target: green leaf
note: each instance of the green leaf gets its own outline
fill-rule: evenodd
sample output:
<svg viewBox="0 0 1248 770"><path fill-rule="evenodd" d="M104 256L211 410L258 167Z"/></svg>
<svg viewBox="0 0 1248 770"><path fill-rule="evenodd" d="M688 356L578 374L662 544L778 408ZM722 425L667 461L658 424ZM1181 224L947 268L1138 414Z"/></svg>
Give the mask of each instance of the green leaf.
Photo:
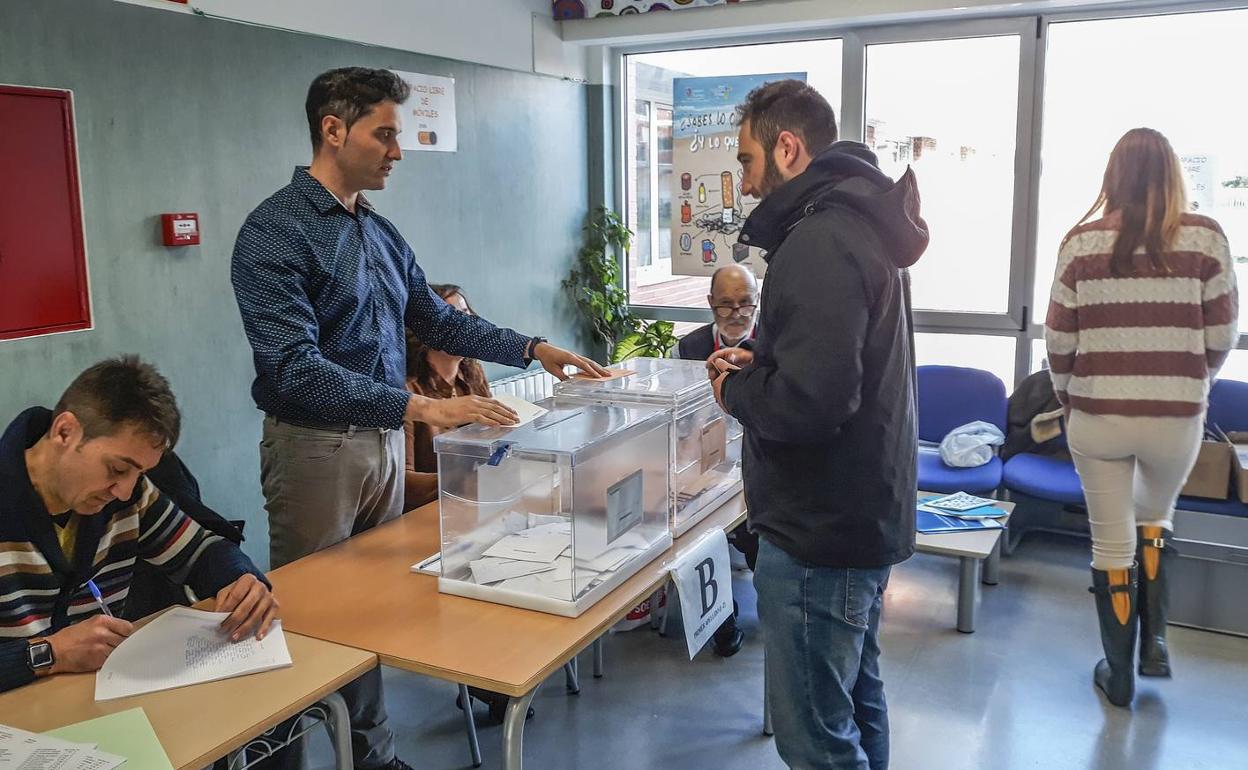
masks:
<svg viewBox="0 0 1248 770"><path fill-rule="evenodd" d="M644 338L642 333L634 331L619 339L612 353L610 363L615 364L625 360L645 354Z"/></svg>

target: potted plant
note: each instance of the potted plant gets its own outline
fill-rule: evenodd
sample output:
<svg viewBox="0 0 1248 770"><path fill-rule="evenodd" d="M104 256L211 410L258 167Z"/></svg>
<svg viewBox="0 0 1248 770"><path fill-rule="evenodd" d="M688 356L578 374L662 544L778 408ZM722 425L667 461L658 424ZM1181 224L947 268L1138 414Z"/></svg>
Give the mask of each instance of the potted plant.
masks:
<svg viewBox="0 0 1248 770"><path fill-rule="evenodd" d="M607 361L614 364L632 357L666 357L677 342L672 323L667 321L643 322L630 312L627 293L622 284L620 269L620 255L627 258L633 235L617 213L601 205L590 215L583 229L585 241L578 253L576 265L562 284L576 302L579 311L589 325L593 338L607 347Z"/></svg>

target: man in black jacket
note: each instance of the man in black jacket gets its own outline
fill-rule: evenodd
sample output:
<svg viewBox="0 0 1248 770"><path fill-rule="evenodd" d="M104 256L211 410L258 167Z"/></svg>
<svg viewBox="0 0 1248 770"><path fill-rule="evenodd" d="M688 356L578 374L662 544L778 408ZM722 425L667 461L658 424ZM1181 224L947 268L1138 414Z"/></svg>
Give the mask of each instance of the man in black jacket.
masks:
<svg viewBox="0 0 1248 770"><path fill-rule="evenodd" d="M907 268L921 256L928 240L911 171L895 183L878 169L874 154L861 143L837 142L834 111L813 88L793 80L767 84L752 92L738 109L742 193L763 199L742 229L741 242L765 251L769 270L762 291L760 333L752 352L720 350L708 361L722 405L744 425L743 471L750 526L762 536L754 580L767 658L777 749L791 767L882 770L888 763L887 713L878 664L881 598L892 566L913 554L916 475L915 381Z"/></svg>

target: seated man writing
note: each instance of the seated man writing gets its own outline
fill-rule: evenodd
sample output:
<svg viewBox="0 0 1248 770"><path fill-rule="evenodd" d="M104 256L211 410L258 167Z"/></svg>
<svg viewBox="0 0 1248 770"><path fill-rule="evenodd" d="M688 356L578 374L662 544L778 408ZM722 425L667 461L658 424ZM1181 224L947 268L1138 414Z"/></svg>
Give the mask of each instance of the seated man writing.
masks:
<svg viewBox="0 0 1248 770"><path fill-rule="evenodd" d="M704 361L717 351L736 347L750 349L757 334L755 322L759 297L759 286L754 274L741 265L734 264L719 268L713 273L710 290L707 300L714 314L714 322L694 330L680 340L676 353L676 358ZM734 601L734 613L725 620L713 637L713 651L721 657L730 657L740 650L744 640L744 633L736 624L737 605ZM753 570L758 551L758 536L748 530L747 525L742 523L729 534L730 542L745 556L748 567Z"/></svg>
<svg viewBox="0 0 1248 770"><path fill-rule="evenodd" d="M20 413L0 436L0 638L0 688L0 692L24 685L43 675L99 670L113 649L132 633L131 623L114 616L122 614L136 559L142 559L201 597L216 596L215 611L230 613L220 627L234 642L251 635L262 638L278 615L278 605L261 573L235 544L199 526L144 476L178 440L181 418L168 382L151 366L131 356L100 362L78 375L52 411L37 406ZM87 581L95 582L109 613L93 597Z"/></svg>

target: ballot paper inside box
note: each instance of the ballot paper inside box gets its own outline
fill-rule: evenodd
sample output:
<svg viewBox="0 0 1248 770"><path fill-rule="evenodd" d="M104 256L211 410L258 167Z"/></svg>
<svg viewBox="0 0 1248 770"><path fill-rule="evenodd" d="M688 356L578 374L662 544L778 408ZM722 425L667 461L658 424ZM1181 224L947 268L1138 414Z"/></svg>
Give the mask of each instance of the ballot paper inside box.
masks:
<svg viewBox="0 0 1248 770"><path fill-rule="evenodd" d="M606 403L626 406L641 404L669 409L669 443L673 461L670 469L669 525L674 538L683 534L742 489L740 466L742 432L740 424L721 409L715 400L704 362L653 358L633 358L618 364L616 368L630 372L631 376L609 380L574 379L556 384L556 400L566 403Z"/></svg>
<svg viewBox="0 0 1248 770"><path fill-rule="evenodd" d="M549 399L538 404L549 411L525 426L509 429L469 426L434 438L439 468L442 566L439 591L566 616L578 615L671 546L668 518L670 452L667 410L645 405L559 404Z"/></svg>

